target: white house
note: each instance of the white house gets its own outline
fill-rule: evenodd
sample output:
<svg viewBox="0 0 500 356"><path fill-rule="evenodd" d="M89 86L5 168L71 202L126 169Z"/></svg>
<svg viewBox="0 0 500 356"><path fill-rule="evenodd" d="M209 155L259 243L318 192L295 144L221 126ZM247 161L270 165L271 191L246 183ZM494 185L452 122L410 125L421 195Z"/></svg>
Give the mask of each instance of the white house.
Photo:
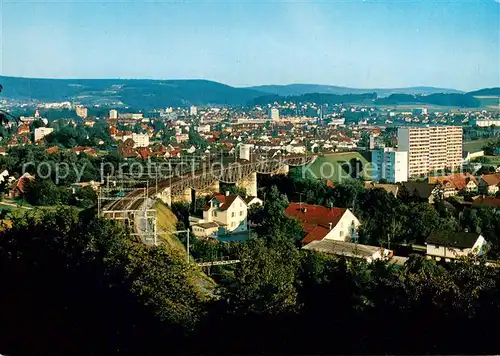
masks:
<svg viewBox="0 0 500 356"><path fill-rule="evenodd" d="M500 174L486 174L488 175L483 175L480 177L479 186L479 190L484 194L495 195L500 189Z"/></svg>
<svg viewBox="0 0 500 356"><path fill-rule="evenodd" d="M227 191L225 195L221 194L214 195L209 202L204 208L203 215L203 219L192 220L191 225L196 236L209 236L219 232L226 234L244 232L248 230L247 218L248 210L247 202L240 195L230 195Z"/></svg>
<svg viewBox="0 0 500 356"><path fill-rule="evenodd" d="M255 196L246 196L243 198L247 205L247 207L249 207L254 204L263 205L263 201L259 198Z"/></svg>
<svg viewBox="0 0 500 356"><path fill-rule="evenodd" d="M356 217L349 209L343 208L329 208L322 206L298 203L290 203L285 212L286 215L298 219L304 230L307 234L302 242L305 244L315 241L320 241L324 239L349 242L357 239L357 230L360 224L359 220Z"/></svg>
<svg viewBox="0 0 500 356"><path fill-rule="evenodd" d="M439 260L444 259L447 261L472 254L476 256L480 256L486 253L488 243L482 235L476 233L462 232L434 232L426 239L427 251L427 257Z"/></svg>

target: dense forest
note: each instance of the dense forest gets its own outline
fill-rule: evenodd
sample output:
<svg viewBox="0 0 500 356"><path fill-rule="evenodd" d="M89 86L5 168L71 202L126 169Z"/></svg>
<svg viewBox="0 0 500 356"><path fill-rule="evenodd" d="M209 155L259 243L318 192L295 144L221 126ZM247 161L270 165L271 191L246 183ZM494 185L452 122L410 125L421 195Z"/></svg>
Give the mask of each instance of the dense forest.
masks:
<svg viewBox="0 0 500 356"><path fill-rule="evenodd" d="M281 104L286 102L305 103L307 102L322 105L326 104L333 105L337 104L384 105L421 104L427 104L444 106L465 107L469 108L480 106L480 101L471 95L452 93L422 95L400 94L392 94L386 97L377 98L377 93L353 94L346 94L342 95L332 94L327 94L312 93L293 96L266 95L254 99L249 102L249 105L267 105L276 103Z"/></svg>
<svg viewBox="0 0 500 356"><path fill-rule="evenodd" d="M385 98L380 98L374 101L376 105L390 105L413 104L427 104L443 106L451 106L469 108L480 107L480 101L469 94L463 94L450 93L446 94L415 95L403 94L393 94Z"/></svg>

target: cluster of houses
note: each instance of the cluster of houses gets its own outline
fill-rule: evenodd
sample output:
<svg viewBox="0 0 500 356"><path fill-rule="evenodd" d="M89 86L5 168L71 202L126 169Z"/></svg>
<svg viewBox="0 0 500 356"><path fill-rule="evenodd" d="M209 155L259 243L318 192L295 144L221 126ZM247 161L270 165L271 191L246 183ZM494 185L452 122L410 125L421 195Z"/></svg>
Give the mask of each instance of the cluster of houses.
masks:
<svg viewBox="0 0 500 356"><path fill-rule="evenodd" d="M455 196L462 192L476 193L484 195L495 195L500 189L500 173L481 175L478 179L469 173L460 173L458 174L452 174L447 176L433 177L429 177L428 183L435 184L440 187L444 198L447 198L451 196Z"/></svg>
<svg viewBox="0 0 500 356"><path fill-rule="evenodd" d="M394 255L393 251L382 247L359 244L357 231L361 224L358 218L347 208L328 207L310 204L291 202L285 210L285 215L297 220L300 224L303 230L302 248L331 255L340 255L365 259L370 262L377 260L389 260L396 264L403 265L407 258ZM213 238L225 241L243 241L249 237L248 208L254 204L262 204L262 200L256 197L243 196L227 193L212 195L203 210L203 217L190 217L190 222L193 233L199 238ZM430 258L447 261L472 254L478 256L487 252L488 242L479 234L465 231L446 234L435 232L428 237L426 244L426 255Z"/></svg>

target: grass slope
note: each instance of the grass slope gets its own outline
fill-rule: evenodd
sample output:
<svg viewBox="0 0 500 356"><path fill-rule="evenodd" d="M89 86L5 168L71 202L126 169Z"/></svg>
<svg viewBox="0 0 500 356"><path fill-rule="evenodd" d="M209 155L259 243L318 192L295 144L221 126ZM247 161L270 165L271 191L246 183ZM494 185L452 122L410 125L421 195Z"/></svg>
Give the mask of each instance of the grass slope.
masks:
<svg viewBox="0 0 500 356"><path fill-rule="evenodd" d="M303 170L306 176L316 179L327 179L336 182L341 182L349 179L347 172L342 166L347 163L352 159L359 160L364 168L369 161L359 152L338 152L336 153L326 154L317 158L313 164ZM364 171L363 177L369 178Z"/></svg>
<svg viewBox="0 0 500 356"><path fill-rule="evenodd" d="M465 141L463 145L463 151L470 152L474 152L481 151L483 147L487 145L490 142L494 140L492 139L480 139L482 140Z"/></svg>
<svg viewBox="0 0 500 356"><path fill-rule="evenodd" d="M176 231L177 218L168 207L161 200L157 200L154 207L157 213L157 230L163 232L172 232ZM215 282L198 268L193 269L192 279L202 295L206 297L214 297L214 290L216 286ZM181 258L186 258L186 254L187 252L185 247L174 233L170 233L160 235L161 240L171 254L177 255Z"/></svg>

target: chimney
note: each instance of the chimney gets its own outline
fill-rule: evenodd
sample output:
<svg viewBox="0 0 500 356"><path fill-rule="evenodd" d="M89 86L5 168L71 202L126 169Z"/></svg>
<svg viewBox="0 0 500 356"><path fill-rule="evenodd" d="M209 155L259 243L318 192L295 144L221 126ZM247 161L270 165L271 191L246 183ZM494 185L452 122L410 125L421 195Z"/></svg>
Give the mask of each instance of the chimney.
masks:
<svg viewBox="0 0 500 356"><path fill-rule="evenodd" d="M332 226L333 226L332 222L329 222L329 230L332 230Z"/></svg>
<svg viewBox="0 0 500 356"><path fill-rule="evenodd" d="M225 196L229 196L229 191L226 191L225 194Z"/></svg>

